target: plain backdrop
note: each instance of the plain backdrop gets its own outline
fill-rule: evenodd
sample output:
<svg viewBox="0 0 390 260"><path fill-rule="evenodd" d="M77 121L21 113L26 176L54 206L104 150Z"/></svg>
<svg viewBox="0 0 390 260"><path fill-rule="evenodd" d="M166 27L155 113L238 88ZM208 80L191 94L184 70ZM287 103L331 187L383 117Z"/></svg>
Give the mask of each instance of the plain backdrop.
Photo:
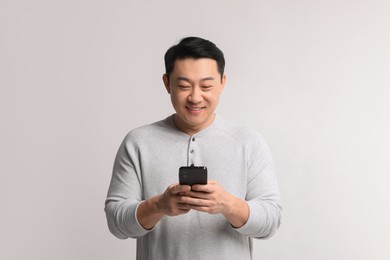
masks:
<svg viewBox="0 0 390 260"><path fill-rule="evenodd" d="M0 212L0 258L9 260L24 259L59 260L80 259L135 259L135 239L119 240L109 233L103 209L115 154L126 133L133 128L162 119L174 112L160 78L164 72L163 55L168 48L186 36L201 36L214 42L225 52L227 82L217 113L225 118L256 129L264 135L273 153L284 206L282 226L271 240L254 240L254 259L285 260L385 260L390 259L390 188L390 162L390 2L386 0L355 1L351 0L245 1L134 1L72 0L54 1L0 0L0 110L1 116L0 139Z"/></svg>

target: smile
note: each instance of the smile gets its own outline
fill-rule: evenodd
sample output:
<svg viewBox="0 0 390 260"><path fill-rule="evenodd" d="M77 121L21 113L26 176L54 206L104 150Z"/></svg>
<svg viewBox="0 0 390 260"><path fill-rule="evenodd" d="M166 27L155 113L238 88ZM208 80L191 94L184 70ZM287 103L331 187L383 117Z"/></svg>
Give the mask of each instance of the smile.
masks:
<svg viewBox="0 0 390 260"><path fill-rule="evenodd" d="M202 110L201 109L203 108L187 108L194 111Z"/></svg>
<svg viewBox="0 0 390 260"><path fill-rule="evenodd" d="M193 112L197 112L201 111L204 107L190 107L186 106L187 109Z"/></svg>

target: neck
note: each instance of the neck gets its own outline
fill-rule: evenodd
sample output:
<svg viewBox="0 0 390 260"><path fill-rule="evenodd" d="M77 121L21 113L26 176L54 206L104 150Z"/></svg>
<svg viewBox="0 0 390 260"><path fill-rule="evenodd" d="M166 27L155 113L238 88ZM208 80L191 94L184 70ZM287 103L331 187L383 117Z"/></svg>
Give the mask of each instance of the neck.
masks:
<svg viewBox="0 0 390 260"><path fill-rule="evenodd" d="M208 120L204 124L195 126L194 125L190 125L178 118L177 114L176 113L173 117L173 122L177 129L178 129L188 135L191 136L197 133L211 125L215 119L216 115L214 114L212 114Z"/></svg>

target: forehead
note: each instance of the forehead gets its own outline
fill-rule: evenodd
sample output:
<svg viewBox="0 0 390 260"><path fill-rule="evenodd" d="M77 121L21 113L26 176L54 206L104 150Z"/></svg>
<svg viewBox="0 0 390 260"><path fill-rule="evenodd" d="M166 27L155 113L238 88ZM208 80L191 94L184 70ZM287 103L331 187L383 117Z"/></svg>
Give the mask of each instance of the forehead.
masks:
<svg viewBox="0 0 390 260"><path fill-rule="evenodd" d="M174 64L174 68L172 72L172 76L176 77L185 77L197 79L195 78L201 78L210 77L219 75L217 63L215 60L208 58L201 58L197 59L189 58L184 59L180 59L176 60Z"/></svg>

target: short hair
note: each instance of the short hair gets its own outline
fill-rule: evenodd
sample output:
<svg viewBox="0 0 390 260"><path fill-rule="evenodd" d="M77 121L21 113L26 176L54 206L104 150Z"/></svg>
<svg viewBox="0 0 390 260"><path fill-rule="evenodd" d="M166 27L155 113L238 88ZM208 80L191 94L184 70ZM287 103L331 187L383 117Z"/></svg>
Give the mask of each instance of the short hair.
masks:
<svg viewBox="0 0 390 260"><path fill-rule="evenodd" d="M215 44L208 40L197 37L186 37L181 40L178 44L171 47L166 52L164 57L166 73L169 79L169 77L173 70L175 61L178 60L189 58L197 59L202 58L209 58L215 60L217 63L218 71L222 78L224 71L225 63L224 54Z"/></svg>

